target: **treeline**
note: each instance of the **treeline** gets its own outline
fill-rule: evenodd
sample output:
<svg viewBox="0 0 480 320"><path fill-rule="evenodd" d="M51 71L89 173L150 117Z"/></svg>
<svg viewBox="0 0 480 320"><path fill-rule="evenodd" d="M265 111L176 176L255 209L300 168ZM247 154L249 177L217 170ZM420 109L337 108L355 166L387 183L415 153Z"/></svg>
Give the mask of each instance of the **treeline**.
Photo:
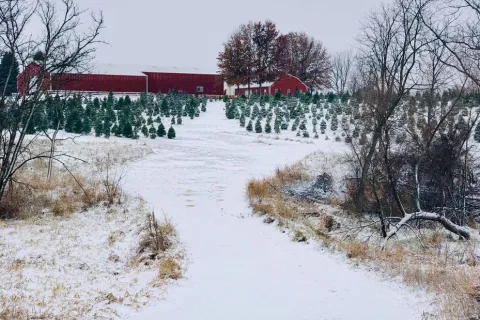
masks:
<svg viewBox="0 0 480 320"><path fill-rule="evenodd" d="M299 78L311 89L327 88L330 80L331 67L330 56L321 42L309 36L305 33L291 32L287 34L280 34L274 22L266 21L264 22L251 22L238 27L223 45L223 49L218 56L218 65L227 83L234 86L249 85L253 83L262 84L276 80L279 75L286 74L291 74Z"/></svg>
<svg viewBox="0 0 480 320"><path fill-rule="evenodd" d="M142 93L138 99L133 100L128 96L116 98L111 92L107 97L101 98L76 94L66 98L58 95L53 96L48 95L43 102L35 111L26 129L28 135L49 130L64 130L69 133L82 134L90 134L94 132L97 137L101 136L108 138L112 135L125 138L138 139L142 135L153 139L165 136L169 138L175 138L176 134L172 124L183 124L182 116L192 119L200 116L201 111L206 112L207 99L192 95L181 94L173 91L166 95L160 94L155 95ZM162 123L162 118L169 118L166 124ZM166 127L170 127L167 132Z"/></svg>

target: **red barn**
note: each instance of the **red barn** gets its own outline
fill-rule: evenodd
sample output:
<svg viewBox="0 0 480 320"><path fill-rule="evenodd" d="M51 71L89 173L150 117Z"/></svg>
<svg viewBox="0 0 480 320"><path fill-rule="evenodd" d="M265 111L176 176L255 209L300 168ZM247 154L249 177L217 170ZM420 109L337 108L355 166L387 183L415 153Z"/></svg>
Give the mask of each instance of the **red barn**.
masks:
<svg viewBox="0 0 480 320"><path fill-rule="evenodd" d="M173 89L191 94L197 93L207 95L223 95L223 76L213 73L194 68L179 68L173 67L165 68L150 66L124 65L96 64L89 69L87 73L74 73L52 74L46 75L43 87L53 91L76 91L81 92L104 93L111 91L115 93L136 93L147 92L156 93L160 92L165 93ZM40 74L40 66L31 63L19 76L17 83L19 93L26 93L31 82L36 76Z"/></svg>
<svg viewBox="0 0 480 320"><path fill-rule="evenodd" d="M250 93L254 94L267 95L275 95L278 91L283 95L294 94L297 89L301 93L307 92L308 88L301 80L294 76L288 74L281 77L276 81L272 83L263 83L261 89L258 84L250 84ZM248 86L240 86L240 89L236 88L235 91L235 95L248 95Z"/></svg>

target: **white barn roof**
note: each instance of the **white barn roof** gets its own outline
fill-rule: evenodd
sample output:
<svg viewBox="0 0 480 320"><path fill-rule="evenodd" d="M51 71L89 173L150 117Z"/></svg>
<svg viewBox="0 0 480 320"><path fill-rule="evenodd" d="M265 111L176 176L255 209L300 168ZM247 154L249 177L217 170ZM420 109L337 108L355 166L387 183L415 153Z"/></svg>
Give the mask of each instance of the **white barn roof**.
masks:
<svg viewBox="0 0 480 320"><path fill-rule="evenodd" d="M193 67L175 67L177 66L164 67L148 65L124 64L95 63L91 64L85 68L85 72L93 74L118 75L126 75L141 76L145 76L144 72L172 73L193 74L217 74L216 72Z"/></svg>

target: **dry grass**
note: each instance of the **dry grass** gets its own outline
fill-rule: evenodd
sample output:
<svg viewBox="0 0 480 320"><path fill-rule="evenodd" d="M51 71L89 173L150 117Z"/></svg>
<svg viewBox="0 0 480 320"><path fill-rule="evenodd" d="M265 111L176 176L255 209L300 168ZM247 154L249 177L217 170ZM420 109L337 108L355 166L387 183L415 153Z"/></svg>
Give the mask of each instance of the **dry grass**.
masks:
<svg viewBox="0 0 480 320"><path fill-rule="evenodd" d="M246 196L253 211L258 214L266 214L275 218L282 219L293 219L295 215L295 211L287 204L281 191L286 186L306 180L308 177L305 172L303 164L298 163L291 166L287 166L282 169L278 168L275 172L274 176L263 179L254 179L248 182L246 192Z"/></svg>
<svg viewBox="0 0 480 320"><path fill-rule="evenodd" d="M159 278L164 280L167 279L177 280L182 278L182 269L178 262L173 258L172 257L168 257L168 258L162 260L160 264L159 271Z"/></svg>
<svg viewBox="0 0 480 320"><path fill-rule="evenodd" d="M32 164L19 171L15 177L16 183L12 184L0 202L0 218L7 219L24 219L37 216L43 212L50 212L56 216L64 216L80 210L85 210L99 204L111 205L115 202L119 203L122 195L119 176L112 174L106 177L102 174L87 177L81 174L74 174L56 167L51 177L47 178L46 164L41 160L34 160Z"/></svg>
<svg viewBox="0 0 480 320"><path fill-rule="evenodd" d="M137 250L137 257L135 261L139 263L149 264L153 260L164 257L165 252L172 248L175 243L177 235L175 228L171 221L165 218L162 223L158 223L154 213L148 215L146 224L141 241Z"/></svg>
<svg viewBox="0 0 480 320"><path fill-rule="evenodd" d="M346 248L347 253L347 257L353 259L367 259L369 256L369 247L367 243L358 241L352 241L347 243Z"/></svg>
<svg viewBox="0 0 480 320"><path fill-rule="evenodd" d="M480 314L480 272L475 248L467 243L461 243L452 249L448 249L448 241L454 241L438 231L428 233L424 236L410 240L408 244L400 242L392 242L386 250L380 250L380 237L358 239L358 234L350 234L346 227L340 224L336 216L324 212L321 208L317 208L318 215L305 217L301 208L310 208L309 204L285 196L282 191L286 187L307 179L306 170L302 165L298 164L276 171L272 177L251 180L247 186L247 198L254 212L265 214L277 219L279 226L302 226L307 230L312 230L309 234L329 248L345 254L348 258L356 260L373 267L389 276L399 276L407 286L426 288L438 298L438 316L449 320L478 319ZM292 232L292 241L306 241L306 233L295 228ZM325 204L337 208L348 208L348 204L329 198ZM354 225L360 217L346 214L342 219L350 219ZM378 229L370 232L378 234ZM468 223L474 225L473 220Z"/></svg>

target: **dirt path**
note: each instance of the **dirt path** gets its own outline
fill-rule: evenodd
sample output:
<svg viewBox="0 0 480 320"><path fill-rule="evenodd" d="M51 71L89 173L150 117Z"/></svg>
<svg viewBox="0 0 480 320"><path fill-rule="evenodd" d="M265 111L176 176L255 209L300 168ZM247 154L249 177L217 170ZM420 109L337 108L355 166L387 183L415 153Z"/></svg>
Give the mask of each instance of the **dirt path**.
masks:
<svg viewBox="0 0 480 320"><path fill-rule="evenodd" d="M293 243L273 226L265 225L261 219L251 216L244 197L245 183L250 178L269 174L279 165L289 164L320 148L327 150L335 147L335 142L318 141L317 145L269 139L258 140L254 135L246 136L244 130L235 128L235 123L225 120L221 103L209 104L209 111L189 126L177 129L178 140L159 140L151 142L156 154L130 168L127 187L146 198L158 214L162 211L172 218L187 249L189 264L185 279L170 287L164 300L133 315L131 319L223 319L289 319L307 320L334 319L421 319L422 309L427 308L425 295L409 291L395 283L382 281L376 275L351 267L344 258L321 251L317 245Z"/></svg>

